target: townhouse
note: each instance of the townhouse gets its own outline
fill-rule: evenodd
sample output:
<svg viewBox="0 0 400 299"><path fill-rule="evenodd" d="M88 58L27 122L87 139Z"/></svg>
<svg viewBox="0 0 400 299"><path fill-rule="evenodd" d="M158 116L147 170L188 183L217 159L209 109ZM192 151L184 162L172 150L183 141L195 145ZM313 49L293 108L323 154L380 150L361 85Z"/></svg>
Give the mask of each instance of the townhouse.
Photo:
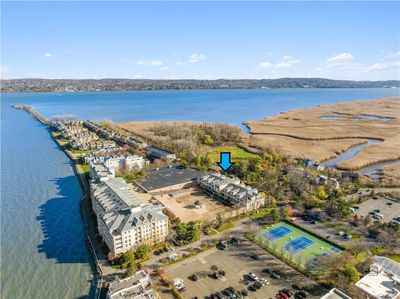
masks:
<svg viewBox="0 0 400 299"><path fill-rule="evenodd" d="M128 154L126 155L104 156L88 155L83 158L84 162L88 164L92 163L95 164L104 164L105 167L123 172L124 171L135 171L139 170L148 165L149 165L150 161L145 158L137 155Z"/></svg>
<svg viewBox="0 0 400 299"><path fill-rule="evenodd" d="M149 155L155 158L162 159L164 159L168 161L172 161L176 160L176 156L175 154L157 147L151 146L147 146L143 148L145 149L148 153L149 151Z"/></svg>
<svg viewBox="0 0 400 299"><path fill-rule="evenodd" d="M237 177L232 178L219 174L209 173L202 176L198 179L198 181L201 187L207 190L219 199L225 203L229 205L242 208L244 211L248 211L256 209L264 205L265 201L265 197L259 194L258 190L249 186L243 185Z"/></svg>

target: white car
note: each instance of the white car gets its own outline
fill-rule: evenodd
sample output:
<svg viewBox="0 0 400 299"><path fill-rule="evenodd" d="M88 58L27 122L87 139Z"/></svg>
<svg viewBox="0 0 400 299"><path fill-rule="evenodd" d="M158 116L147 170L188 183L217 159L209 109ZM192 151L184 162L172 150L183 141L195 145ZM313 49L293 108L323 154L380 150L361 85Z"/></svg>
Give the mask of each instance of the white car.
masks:
<svg viewBox="0 0 400 299"><path fill-rule="evenodd" d="M249 273L248 274L248 275L252 280L257 281L260 279L253 273L251 272Z"/></svg>
<svg viewBox="0 0 400 299"><path fill-rule="evenodd" d="M261 278L260 281L262 285L269 285L269 281L267 279L263 278Z"/></svg>

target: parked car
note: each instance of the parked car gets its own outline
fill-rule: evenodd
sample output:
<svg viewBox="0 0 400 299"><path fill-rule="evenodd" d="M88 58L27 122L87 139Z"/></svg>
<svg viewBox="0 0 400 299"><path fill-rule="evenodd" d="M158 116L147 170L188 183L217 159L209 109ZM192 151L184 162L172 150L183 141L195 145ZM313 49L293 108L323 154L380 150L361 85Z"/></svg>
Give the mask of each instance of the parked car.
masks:
<svg viewBox="0 0 400 299"><path fill-rule="evenodd" d="M273 271L273 270L269 268L266 268L262 271L267 274L271 274Z"/></svg>
<svg viewBox="0 0 400 299"><path fill-rule="evenodd" d="M278 295L279 297L278 298L288 299L289 297L285 292L279 291Z"/></svg>
<svg viewBox="0 0 400 299"><path fill-rule="evenodd" d="M286 288L282 289L283 293L284 291L290 298L293 294L294 293L290 290Z"/></svg>
<svg viewBox="0 0 400 299"><path fill-rule="evenodd" d="M260 281L261 284L264 285L268 285L269 283L269 281L267 279L263 278L261 278Z"/></svg>
<svg viewBox="0 0 400 299"><path fill-rule="evenodd" d="M249 291L247 289L243 289L241 292L242 295L244 296L248 296L249 295Z"/></svg>
<svg viewBox="0 0 400 299"><path fill-rule="evenodd" d="M248 273L248 277L254 281L258 281L259 279L254 273L250 272Z"/></svg>
<svg viewBox="0 0 400 299"><path fill-rule="evenodd" d="M189 279L193 281L197 281L198 279L198 277L194 274L190 276Z"/></svg>
<svg viewBox="0 0 400 299"><path fill-rule="evenodd" d="M296 299L300 299L307 298L307 293L304 291L300 291L296 292L294 296Z"/></svg>
<svg viewBox="0 0 400 299"><path fill-rule="evenodd" d="M281 277L280 273L276 271L272 271L270 275L273 279L280 279Z"/></svg>
<svg viewBox="0 0 400 299"><path fill-rule="evenodd" d="M255 260L259 260L259 256L255 254L252 254L250 257Z"/></svg>

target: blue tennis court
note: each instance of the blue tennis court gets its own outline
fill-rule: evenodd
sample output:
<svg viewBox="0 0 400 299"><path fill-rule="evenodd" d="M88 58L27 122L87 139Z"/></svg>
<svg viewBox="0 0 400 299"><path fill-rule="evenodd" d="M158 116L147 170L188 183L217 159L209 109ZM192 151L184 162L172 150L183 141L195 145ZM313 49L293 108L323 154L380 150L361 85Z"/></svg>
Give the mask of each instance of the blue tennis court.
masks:
<svg viewBox="0 0 400 299"><path fill-rule="evenodd" d="M269 240L275 240L280 238L292 232L292 230L285 226L279 226L261 235Z"/></svg>
<svg viewBox="0 0 400 299"><path fill-rule="evenodd" d="M315 243L314 241L304 236L301 236L289 242L284 245L284 249L293 254L294 254L310 246Z"/></svg>
<svg viewBox="0 0 400 299"><path fill-rule="evenodd" d="M335 247L331 247L329 250L334 253L337 254L341 252L341 250Z"/></svg>

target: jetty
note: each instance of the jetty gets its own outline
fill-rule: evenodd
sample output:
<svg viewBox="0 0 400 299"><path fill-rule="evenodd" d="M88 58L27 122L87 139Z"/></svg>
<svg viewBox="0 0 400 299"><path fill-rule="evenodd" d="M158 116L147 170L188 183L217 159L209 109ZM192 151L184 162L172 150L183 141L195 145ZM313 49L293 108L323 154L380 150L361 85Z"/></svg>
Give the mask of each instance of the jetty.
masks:
<svg viewBox="0 0 400 299"><path fill-rule="evenodd" d="M46 118L34 110L31 106L23 105L13 105L12 108L19 110L24 110L43 124L46 125L51 125L51 121L47 120L47 118Z"/></svg>

